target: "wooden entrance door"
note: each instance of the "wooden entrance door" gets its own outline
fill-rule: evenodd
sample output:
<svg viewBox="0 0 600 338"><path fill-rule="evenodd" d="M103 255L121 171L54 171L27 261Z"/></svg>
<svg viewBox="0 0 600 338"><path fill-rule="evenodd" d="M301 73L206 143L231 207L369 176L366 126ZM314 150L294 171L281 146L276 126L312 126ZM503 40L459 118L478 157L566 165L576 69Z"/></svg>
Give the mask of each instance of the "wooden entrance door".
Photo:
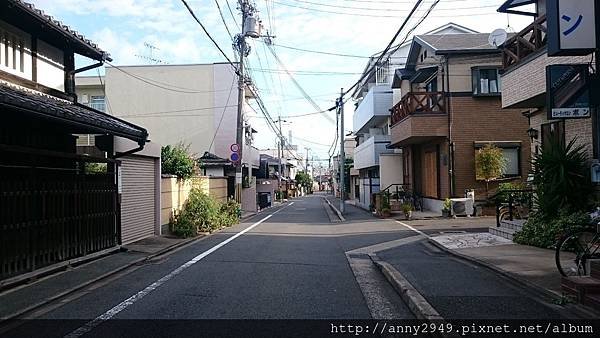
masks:
<svg viewBox="0 0 600 338"><path fill-rule="evenodd" d="M437 198L438 192L438 182L437 175L438 171L437 160L437 154L434 150L430 152L425 152L423 160L423 192L424 196Z"/></svg>

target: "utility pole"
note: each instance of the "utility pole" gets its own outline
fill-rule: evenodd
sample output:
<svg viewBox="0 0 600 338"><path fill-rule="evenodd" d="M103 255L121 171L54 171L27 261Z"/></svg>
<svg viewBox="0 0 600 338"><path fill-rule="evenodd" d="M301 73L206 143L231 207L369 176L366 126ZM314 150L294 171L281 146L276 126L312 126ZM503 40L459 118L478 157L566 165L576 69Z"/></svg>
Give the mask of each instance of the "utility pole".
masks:
<svg viewBox="0 0 600 338"><path fill-rule="evenodd" d="M246 53L245 28L246 18L248 14L248 0L239 0L240 8L242 12L242 33L238 35L237 46L239 54L238 79L238 96L237 119L237 124L236 143L238 147L239 160L236 164L235 197L236 201L241 204L242 202L242 177L243 155L243 133L244 129L243 122L243 105L245 98L245 91L244 58Z"/></svg>
<svg viewBox="0 0 600 338"><path fill-rule="evenodd" d="M236 36L234 47L239 52L238 83L238 95L237 122L236 143L238 146L238 151L239 159L236 164L236 173L235 198L237 202L241 204L242 200L242 179L244 135L243 110L245 99L245 76L244 59L249 53L246 43L246 37L256 38L260 37L260 30L258 26L258 20L254 18L254 8L249 2L249 0L238 0L242 16L242 21L241 26L242 32Z"/></svg>
<svg viewBox="0 0 600 338"><path fill-rule="evenodd" d="M279 141L278 143L280 147L280 152L278 146L279 168L279 172L278 189L281 193L281 178L283 174L282 171L282 159L284 152L285 139L283 135L282 126L281 122L287 122L286 120L282 120L280 116L279 116L277 120L274 122L278 123L279 129Z"/></svg>
<svg viewBox="0 0 600 338"><path fill-rule="evenodd" d="M345 212L345 154L344 143L345 139L344 118L344 103L343 101L344 91L342 87L340 97L338 103L340 115L340 177L340 212L343 213Z"/></svg>
<svg viewBox="0 0 600 338"><path fill-rule="evenodd" d="M306 148L306 165L305 163L306 172L308 175L309 161L309 152L310 148Z"/></svg>

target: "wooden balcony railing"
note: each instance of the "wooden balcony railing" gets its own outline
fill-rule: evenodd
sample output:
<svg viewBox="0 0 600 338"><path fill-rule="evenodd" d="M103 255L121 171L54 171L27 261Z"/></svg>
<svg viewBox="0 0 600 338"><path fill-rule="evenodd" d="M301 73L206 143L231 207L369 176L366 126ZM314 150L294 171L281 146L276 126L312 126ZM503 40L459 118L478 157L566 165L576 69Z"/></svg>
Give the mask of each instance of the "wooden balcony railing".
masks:
<svg viewBox="0 0 600 338"><path fill-rule="evenodd" d="M503 67L506 69L521 62L526 57L544 48L547 44L547 20L545 15L535 20L535 21L520 32L506 41L502 47L503 55Z"/></svg>
<svg viewBox="0 0 600 338"><path fill-rule="evenodd" d="M409 92L404 96L400 102L393 107L391 117L393 125L401 121L411 115L425 113L446 113L444 95L442 92Z"/></svg>

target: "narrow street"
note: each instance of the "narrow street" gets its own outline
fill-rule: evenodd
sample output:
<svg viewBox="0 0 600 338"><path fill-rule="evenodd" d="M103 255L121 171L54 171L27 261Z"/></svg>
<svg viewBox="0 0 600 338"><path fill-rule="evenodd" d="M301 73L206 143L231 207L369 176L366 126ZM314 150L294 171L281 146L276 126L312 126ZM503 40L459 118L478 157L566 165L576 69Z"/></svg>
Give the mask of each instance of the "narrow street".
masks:
<svg viewBox="0 0 600 338"><path fill-rule="evenodd" d="M414 315L379 273L353 272L345 253L386 242L407 240L407 244L381 251L378 255L392 264L407 277L432 305L447 319L540 318L561 318L551 305L543 304L497 275L444 253L427 243L422 236L389 220L379 220L352 206L348 206L348 221L341 223L330 223L322 196L315 195L294 200L257 216L250 221L198 241L178 251L135 269L108 282L93 286L58 303L46 307L33 315L39 319L61 319L49 322L57 336L70 335L74 337L86 334L101 336L115 323L134 329L138 337L146 321L126 321L122 320L261 319L329 319L335 320L412 319ZM148 325L149 334L162 335L157 330L171 330L179 324ZM378 313L386 313L385 318L379 318ZM429 230L433 233L443 230Z"/></svg>

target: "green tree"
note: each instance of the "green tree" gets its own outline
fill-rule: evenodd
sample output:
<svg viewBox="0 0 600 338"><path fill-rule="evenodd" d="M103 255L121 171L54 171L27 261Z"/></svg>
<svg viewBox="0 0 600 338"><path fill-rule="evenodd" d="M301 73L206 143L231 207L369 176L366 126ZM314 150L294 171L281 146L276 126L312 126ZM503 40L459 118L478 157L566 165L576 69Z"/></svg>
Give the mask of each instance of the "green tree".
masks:
<svg viewBox="0 0 600 338"><path fill-rule="evenodd" d="M491 144L489 144L477 151L475 159L476 165L476 175L477 179L486 181L486 198L489 197L489 182L496 180L502 177L506 168L507 162L501 149Z"/></svg>
<svg viewBox="0 0 600 338"><path fill-rule="evenodd" d="M175 175L179 179L187 179L192 177L196 166L196 162L190 154L189 151L189 147L180 143L174 146L167 145L162 147L161 152L161 162L162 174Z"/></svg>
<svg viewBox="0 0 600 338"><path fill-rule="evenodd" d="M295 178L297 185L305 188L307 192L308 191L311 191L313 182L312 178L306 173L302 171L298 172Z"/></svg>

